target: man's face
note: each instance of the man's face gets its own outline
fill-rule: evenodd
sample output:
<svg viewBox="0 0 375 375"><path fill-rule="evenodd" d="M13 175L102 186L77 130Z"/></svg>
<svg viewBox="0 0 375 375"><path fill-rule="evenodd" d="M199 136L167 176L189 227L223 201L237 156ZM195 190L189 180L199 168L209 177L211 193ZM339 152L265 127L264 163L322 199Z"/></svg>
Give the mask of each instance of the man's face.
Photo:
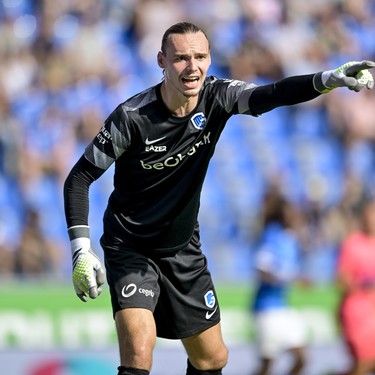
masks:
<svg viewBox="0 0 375 375"><path fill-rule="evenodd" d="M211 61L208 40L202 32L197 33L179 34L174 34L170 35L167 43L165 53L159 52L158 57L158 63L160 67L164 69L164 80L167 90L175 90L177 95L181 94L186 97L197 96L204 82Z"/></svg>

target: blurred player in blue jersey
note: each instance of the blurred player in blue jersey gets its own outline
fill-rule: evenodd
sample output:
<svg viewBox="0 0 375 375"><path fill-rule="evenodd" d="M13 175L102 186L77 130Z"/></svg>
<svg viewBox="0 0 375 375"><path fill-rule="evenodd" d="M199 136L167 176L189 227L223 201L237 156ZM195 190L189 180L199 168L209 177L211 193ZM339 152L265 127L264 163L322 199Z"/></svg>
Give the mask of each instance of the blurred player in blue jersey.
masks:
<svg viewBox="0 0 375 375"><path fill-rule="evenodd" d="M277 358L284 352L291 352L293 359L293 364L287 374L292 375L301 374L305 363L305 347L307 343L307 330L303 319L298 311L289 306L288 299L289 288L301 277L301 255L298 237L298 227L301 223L301 217L295 207L274 191L266 197L264 207L264 227L260 240L255 262L258 279L258 283L253 302L253 306L256 340L256 344L261 362L256 375L268 375L274 372L272 366Z"/></svg>
<svg viewBox="0 0 375 375"><path fill-rule="evenodd" d="M73 167L64 184L65 213L71 245L73 268L73 283L77 296L83 301L99 296L104 279L104 268L91 247L88 219L89 205L89 188L113 163L115 167L113 187L104 216L101 242L120 351L119 375L148 375L151 370L156 337L181 340L188 356L187 375L220 375L227 361L228 352L222 338L220 322L220 310L213 282L201 247L198 217L201 191L208 166L221 133L230 117L238 114L256 116L283 105L291 105L310 100L337 87L346 87L355 91L373 87L373 78L368 69L375 65L371 62L350 62L335 70L286 78L272 84L262 86L240 81L207 76L211 61L209 41L204 31L191 23L183 22L171 26L163 35L157 63L163 73L162 81L119 104L108 117L96 136Z"/></svg>

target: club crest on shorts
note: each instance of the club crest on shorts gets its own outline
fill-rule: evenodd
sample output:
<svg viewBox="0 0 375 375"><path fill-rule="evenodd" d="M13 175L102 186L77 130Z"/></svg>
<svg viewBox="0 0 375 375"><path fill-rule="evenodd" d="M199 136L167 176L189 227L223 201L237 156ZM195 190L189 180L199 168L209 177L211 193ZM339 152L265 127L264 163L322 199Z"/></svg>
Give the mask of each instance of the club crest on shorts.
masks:
<svg viewBox="0 0 375 375"><path fill-rule="evenodd" d="M212 290L209 290L204 296L205 303L207 307L211 308L214 307L215 303L216 303L216 299L214 294Z"/></svg>
<svg viewBox="0 0 375 375"><path fill-rule="evenodd" d="M203 112L200 112L196 114L191 118L191 121L196 129L201 130L205 127L207 121L205 116Z"/></svg>

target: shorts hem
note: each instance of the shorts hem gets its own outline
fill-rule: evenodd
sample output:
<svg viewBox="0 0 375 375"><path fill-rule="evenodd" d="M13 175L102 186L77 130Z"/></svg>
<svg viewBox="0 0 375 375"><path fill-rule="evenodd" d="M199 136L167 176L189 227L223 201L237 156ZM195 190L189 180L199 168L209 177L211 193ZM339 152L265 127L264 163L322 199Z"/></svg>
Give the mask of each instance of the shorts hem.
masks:
<svg viewBox="0 0 375 375"><path fill-rule="evenodd" d="M186 331L173 334L163 333L164 332L157 333L157 337L160 338L174 340L179 340L191 337L200 333L220 323L221 319L220 317L219 319L208 322L211 324L206 324L203 326L197 327L193 330Z"/></svg>

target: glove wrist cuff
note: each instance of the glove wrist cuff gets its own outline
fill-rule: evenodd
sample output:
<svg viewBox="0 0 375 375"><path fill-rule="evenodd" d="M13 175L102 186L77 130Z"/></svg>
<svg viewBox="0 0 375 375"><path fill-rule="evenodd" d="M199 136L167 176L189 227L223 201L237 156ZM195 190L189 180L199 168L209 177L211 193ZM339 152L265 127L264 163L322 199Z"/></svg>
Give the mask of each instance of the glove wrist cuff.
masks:
<svg viewBox="0 0 375 375"><path fill-rule="evenodd" d="M68 228L68 232L70 240L72 255L72 256L78 251L84 252L88 252L91 248L89 227L87 226L81 225L83 226L75 226Z"/></svg>
<svg viewBox="0 0 375 375"><path fill-rule="evenodd" d="M91 247L91 243L89 238L83 237L79 238L77 238L73 240L70 241L71 247L72 256L74 256L75 253L79 251L80 253L87 252L89 251Z"/></svg>
<svg viewBox="0 0 375 375"><path fill-rule="evenodd" d="M321 93L326 93L332 90L332 88L328 88L326 85L327 81L332 74L334 72L330 71L323 71L325 72L320 72L315 74L313 78L313 85L316 91L320 92Z"/></svg>
<svg viewBox="0 0 375 375"><path fill-rule="evenodd" d="M78 226L73 226L69 228L68 229L68 233L70 241L74 240L74 239L83 237L90 238L90 230L89 226L85 225L76 225Z"/></svg>

